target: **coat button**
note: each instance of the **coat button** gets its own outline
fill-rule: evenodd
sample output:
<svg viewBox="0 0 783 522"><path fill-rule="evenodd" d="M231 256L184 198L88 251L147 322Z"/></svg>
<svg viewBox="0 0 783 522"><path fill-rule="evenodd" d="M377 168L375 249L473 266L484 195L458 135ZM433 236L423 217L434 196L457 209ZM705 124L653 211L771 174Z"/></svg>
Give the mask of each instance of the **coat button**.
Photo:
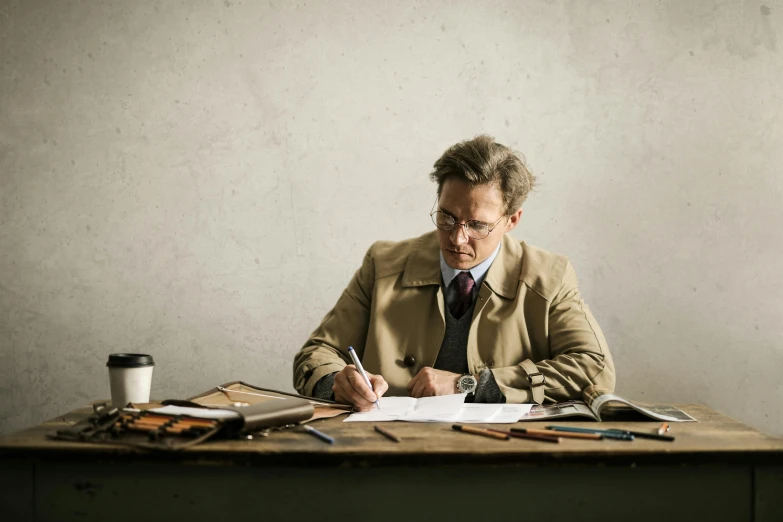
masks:
<svg viewBox="0 0 783 522"><path fill-rule="evenodd" d="M413 356L408 355L404 358L403 362L406 367L413 367L416 361L415 360Z"/></svg>

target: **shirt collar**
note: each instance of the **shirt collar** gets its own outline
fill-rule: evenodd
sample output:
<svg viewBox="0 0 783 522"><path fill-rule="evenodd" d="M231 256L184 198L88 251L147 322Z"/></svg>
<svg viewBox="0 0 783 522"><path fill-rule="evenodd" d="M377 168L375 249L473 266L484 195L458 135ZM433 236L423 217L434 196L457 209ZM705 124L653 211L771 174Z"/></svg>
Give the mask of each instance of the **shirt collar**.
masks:
<svg viewBox="0 0 783 522"><path fill-rule="evenodd" d="M497 256L500 250L502 242L499 243L494 252L483 262L468 270L475 282L475 286L476 288L480 287L490 267ZM452 281L462 270L451 268L445 261L442 252L440 252L440 263L441 273L445 287L448 288Z"/></svg>

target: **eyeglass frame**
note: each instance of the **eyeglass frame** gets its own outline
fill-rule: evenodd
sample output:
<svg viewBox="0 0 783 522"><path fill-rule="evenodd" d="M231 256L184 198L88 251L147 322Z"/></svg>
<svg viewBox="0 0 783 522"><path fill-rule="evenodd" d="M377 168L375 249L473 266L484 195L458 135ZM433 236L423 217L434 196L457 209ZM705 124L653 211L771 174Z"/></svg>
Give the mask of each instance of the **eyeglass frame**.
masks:
<svg viewBox="0 0 783 522"><path fill-rule="evenodd" d="M467 237L476 240L486 239L492 232L503 218L509 217L509 214L504 214L493 223L491 228L489 223L478 220L468 220L463 223L457 222L454 216L440 210L434 210L438 202L437 198L430 213L430 217L438 230L447 231L453 231L457 225L461 226ZM488 227L488 231L486 236L480 238L476 238L470 235L467 228L468 224L472 222L479 223ZM433 215L436 213L442 213L455 221L451 228L447 229L440 228L435 221Z"/></svg>

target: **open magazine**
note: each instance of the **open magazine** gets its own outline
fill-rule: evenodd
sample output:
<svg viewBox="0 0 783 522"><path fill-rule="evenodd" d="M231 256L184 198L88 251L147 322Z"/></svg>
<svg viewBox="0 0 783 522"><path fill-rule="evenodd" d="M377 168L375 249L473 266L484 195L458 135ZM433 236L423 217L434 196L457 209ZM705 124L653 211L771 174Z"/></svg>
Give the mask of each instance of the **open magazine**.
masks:
<svg viewBox="0 0 783 522"><path fill-rule="evenodd" d="M627 406L655 420L666 422L678 422L697 421L692 417L674 406L657 404L649 404L630 401L604 389L589 385L583 392L583 401L570 401L547 405L536 405L526 414L518 420L523 421L531 421L564 417L581 416L597 421L601 421L601 411L610 403L619 403Z"/></svg>

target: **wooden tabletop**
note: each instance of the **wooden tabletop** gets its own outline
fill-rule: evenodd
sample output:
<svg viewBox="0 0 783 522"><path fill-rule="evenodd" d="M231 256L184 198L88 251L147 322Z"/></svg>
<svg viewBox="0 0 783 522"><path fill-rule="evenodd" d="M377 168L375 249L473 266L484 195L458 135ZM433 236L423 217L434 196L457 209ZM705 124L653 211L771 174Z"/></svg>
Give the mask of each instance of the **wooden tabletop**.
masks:
<svg viewBox="0 0 783 522"><path fill-rule="evenodd" d="M677 438L672 442L636 438L634 441L564 439L558 444L516 439L504 441L453 431L450 423L425 423L389 422L380 424L403 439L401 443L394 443L373 430L374 423L344 423L345 416L312 422L311 425L335 438L337 443L329 445L306 433L299 426L269 433L266 437L256 436L252 439L216 440L177 452L150 452L117 445L66 442L47 439L47 435L83 419L93 411L88 405L29 429L0 437L0 457L95 460L101 459L172 460L221 464L382 465L456 463L515 464L538 464L545 462L558 464L601 463L610 465L684 463L783 464L783 438L761 433L731 418L700 405L677 405L700 422L672 423L669 434ZM607 429L614 428L653 432L661 423L647 421L627 410L615 409L603 423L565 419L511 424L474 426L507 429L511 427L540 428L553 424Z"/></svg>

